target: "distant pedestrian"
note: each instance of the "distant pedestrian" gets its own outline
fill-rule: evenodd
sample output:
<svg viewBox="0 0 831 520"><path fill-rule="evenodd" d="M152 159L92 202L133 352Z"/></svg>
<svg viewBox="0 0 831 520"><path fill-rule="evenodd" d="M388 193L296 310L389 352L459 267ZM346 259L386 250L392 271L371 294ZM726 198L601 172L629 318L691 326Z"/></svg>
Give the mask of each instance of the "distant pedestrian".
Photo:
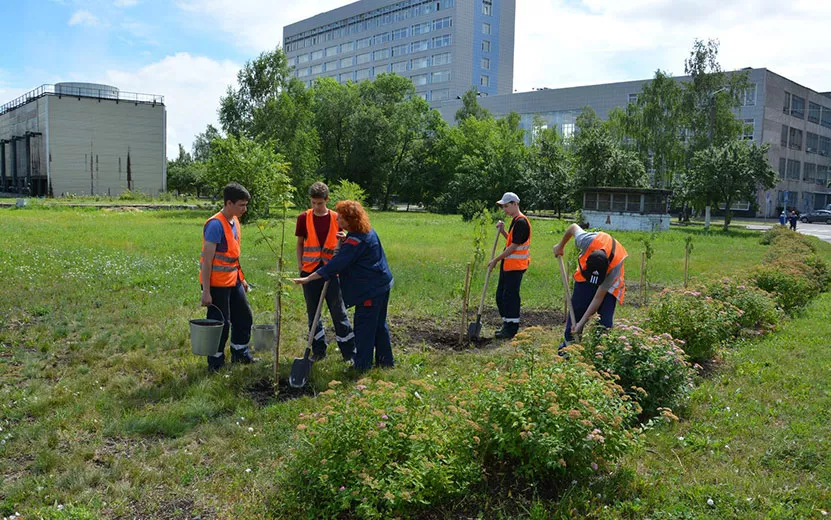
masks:
<svg viewBox="0 0 831 520"><path fill-rule="evenodd" d="M779 221L780 225L784 226L787 222L787 218L786 211L783 209L779 217Z"/></svg>
<svg viewBox="0 0 831 520"><path fill-rule="evenodd" d="M495 338L506 339L512 338L517 334L520 323L521 298L520 289L523 276L530 264L531 225L527 217L520 211L519 204L520 198L513 192L506 192L497 203L512 220L507 233L504 229L504 222L500 219L496 226L498 230L506 239L505 249L488 264L488 269L493 269L500 262L499 278L496 293L496 304L503 322L501 327L495 332Z"/></svg>
<svg viewBox="0 0 831 520"><path fill-rule="evenodd" d="M246 213L251 194L239 183L230 183L223 189L224 207L204 224L200 274L199 279L202 286L201 304L208 307L207 318L224 322L218 352L212 356L207 357L209 371L214 372L220 369L225 363L224 348L230 332L231 340L231 363L242 363L246 364L254 362L248 346L253 318L252 312L247 299L248 286L239 262L241 250L241 225L239 219Z"/></svg>
<svg viewBox="0 0 831 520"><path fill-rule="evenodd" d="M796 231L797 227L798 216L795 210L792 210L788 218L790 225L790 229L794 231Z"/></svg>

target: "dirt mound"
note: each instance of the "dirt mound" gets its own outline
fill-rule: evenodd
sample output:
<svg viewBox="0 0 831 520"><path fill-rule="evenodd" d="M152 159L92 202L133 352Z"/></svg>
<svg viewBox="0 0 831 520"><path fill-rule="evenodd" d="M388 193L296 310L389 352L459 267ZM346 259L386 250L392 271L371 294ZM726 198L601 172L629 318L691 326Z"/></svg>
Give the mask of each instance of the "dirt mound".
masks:
<svg viewBox="0 0 831 520"><path fill-rule="evenodd" d="M274 402L282 402L306 396L316 396L315 390L308 384L302 388L294 388L289 385L288 378L281 378L278 387L279 392L275 395L274 381L268 377L254 382L245 388L251 400L262 406L270 404Z"/></svg>

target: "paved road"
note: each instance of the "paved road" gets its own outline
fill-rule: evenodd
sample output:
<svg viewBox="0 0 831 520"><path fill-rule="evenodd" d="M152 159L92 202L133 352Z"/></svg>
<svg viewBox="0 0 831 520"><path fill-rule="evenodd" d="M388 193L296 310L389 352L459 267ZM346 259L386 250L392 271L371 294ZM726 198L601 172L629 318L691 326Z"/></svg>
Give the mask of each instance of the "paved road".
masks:
<svg viewBox="0 0 831 520"><path fill-rule="evenodd" d="M831 225L823 223L803 223L799 222L797 226L797 231L809 235L815 236L824 241L831 243Z"/></svg>

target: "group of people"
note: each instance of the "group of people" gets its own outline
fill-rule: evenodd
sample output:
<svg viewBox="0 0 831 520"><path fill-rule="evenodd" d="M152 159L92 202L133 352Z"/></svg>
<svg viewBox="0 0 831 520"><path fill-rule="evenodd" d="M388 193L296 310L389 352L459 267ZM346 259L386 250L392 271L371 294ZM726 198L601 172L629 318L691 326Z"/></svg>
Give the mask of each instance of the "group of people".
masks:
<svg viewBox="0 0 831 520"><path fill-rule="evenodd" d="M316 182L309 189L310 208L298 216L295 231L299 277L292 280L303 287L309 330L314 329L311 360L321 360L328 354L323 321L315 318L322 290L335 328L335 338L343 360L352 364L358 372L374 367L393 367L394 361L387 319L387 312L393 277L378 235L372 228L367 212L358 201L338 201L333 212L328 208L329 190L325 183ZM230 337L231 363L251 363L255 361L248 347L253 316L246 294L249 288L240 264L241 218L246 213L251 194L239 183L230 183L223 190L223 208L205 222L199 278L202 288L202 305L208 307L207 318L224 322L219 351L207 359L209 371L218 371L225 363L225 343ZM576 224L571 224L553 250L554 256L562 256L567 243L573 238L580 254L571 301L576 323L567 320L562 348L580 334L590 318L599 313L601 324L611 328L616 305L623 302L625 289L623 263L627 256L626 249L606 232L586 232ZM529 220L519 209L519 196L507 191L497 203L511 220L507 230L502 219L497 222L496 229L505 239L505 248L487 264L489 270L500 267L495 301L503 322L495 334L495 338L510 339L517 334L520 324L522 278L530 265L531 225ZM354 307L354 328L346 312L348 307Z"/></svg>

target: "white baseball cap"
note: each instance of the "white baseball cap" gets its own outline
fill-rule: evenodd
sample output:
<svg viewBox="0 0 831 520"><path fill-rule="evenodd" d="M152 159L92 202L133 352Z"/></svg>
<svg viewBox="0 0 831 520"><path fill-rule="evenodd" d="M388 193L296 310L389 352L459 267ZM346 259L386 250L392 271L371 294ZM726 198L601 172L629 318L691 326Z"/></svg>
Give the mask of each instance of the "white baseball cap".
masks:
<svg viewBox="0 0 831 520"><path fill-rule="evenodd" d="M499 205L504 205L513 202L519 203L520 199L516 194L512 192L506 192L499 201L495 203Z"/></svg>

